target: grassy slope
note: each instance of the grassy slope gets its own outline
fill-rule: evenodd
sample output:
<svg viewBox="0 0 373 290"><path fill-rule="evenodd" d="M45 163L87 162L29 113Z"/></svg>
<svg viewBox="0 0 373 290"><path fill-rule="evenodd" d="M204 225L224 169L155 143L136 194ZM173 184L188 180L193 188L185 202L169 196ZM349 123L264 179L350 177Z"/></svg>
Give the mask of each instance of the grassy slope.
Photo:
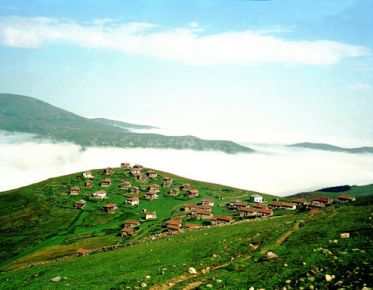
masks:
<svg viewBox="0 0 373 290"><path fill-rule="evenodd" d="M230 141L218 140L205 140L192 136L167 136L156 134L147 134L133 133L118 127L112 125L81 117L67 111L58 108L36 99L24 96L7 94L0 94L0 129L12 132L23 132L36 134L43 138L48 138L73 142L85 146L105 146L128 147L161 148L187 149L200 150L217 150L229 153L246 152L252 152L253 150Z"/></svg>
<svg viewBox="0 0 373 290"><path fill-rule="evenodd" d="M84 189L84 180L81 173L50 179L39 183L11 191L0 193L0 217L3 222L0 226L0 262L17 255L16 259L9 259L6 264L16 261L20 265L42 261L46 259L52 259L73 253L80 247L91 248L125 242L125 240L117 236L124 220L130 218L138 219L143 217L142 209L155 210L158 216L157 221L141 223L141 228L136 239L161 231L162 226L166 220L173 216L183 215L179 208L185 203L196 202L205 197L215 199L217 204L214 208L214 214L232 214L223 205L230 200L239 198L246 199L252 192L234 188L192 180L161 172L160 174L174 177L173 188L187 182L199 189L201 196L193 200L183 197L171 197L167 195L169 189L162 187L159 199L154 201L141 200L139 207L130 207L123 204L129 193L119 188L120 182L127 180L143 189L142 196L151 183L162 184L162 177L144 182L138 182L130 175L128 170L116 168L114 175L109 177L113 180L113 185L106 189L109 199L102 201L89 201L83 211L73 209L74 202L82 198L87 200L94 191L101 189L99 182L106 177L101 169L92 171L95 177L93 189ZM105 203L116 203L120 209L114 214L103 213L101 209ZM79 186L83 188L80 196L69 196L67 192L71 186ZM41 250L46 251L45 256L37 253ZM270 201L271 196L267 196Z"/></svg>
<svg viewBox="0 0 373 290"><path fill-rule="evenodd" d="M348 286L354 289L361 289L364 283L370 283L368 274L372 272L372 197L366 197L351 205L341 205L329 207L324 214L314 216L304 215L284 216L276 219L251 222L178 235L167 239L159 240L132 247L36 267L0 273L0 284L3 289L63 289L67 288L78 289L120 289L138 287L143 280L149 285L160 285L172 280L176 277L185 277L174 288L178 290L194 281L200 284L200 289L205 289L209 282L216 288L225 289L247 289L252 286L256 288L263 287L267 289L281 288L288 283L294 288L314 286L318 289L337 288ZM195 277L185 276L188 267L192 266L199 270L208 266L212 267L218 265L226 266ZM260 249L270 249L280 256L277 260L264 260ZM253 242L263 243L259 250L253 251L248 245ZM67 278L58 283L54 283L49 280L58 275ZM283 244L277 243L286 231L291 234ZM351 239L340 239L340 232L351 232ZM328 284L324 278L325 274L335 275L333 282ZM300 223L300 230L294 230L294 222ZM328 249L331 253L325 253L318 248ZM333 286L337 281L341 281L339 286ZM337 239L337 243L330 242ZM149 279L144 278L149 275Z"/></svg>
<svg viewBox="0 0 373 290"><path fill-rule="evenodd" d="M295 147L312 149L328 151L335 152L356 153L358 154L363 153L373 153L373 147L367 147L349 148L345 148L323 143L314 143L304 142L306 143L301 143L290 145L288 146L293 147Z"/></svg>

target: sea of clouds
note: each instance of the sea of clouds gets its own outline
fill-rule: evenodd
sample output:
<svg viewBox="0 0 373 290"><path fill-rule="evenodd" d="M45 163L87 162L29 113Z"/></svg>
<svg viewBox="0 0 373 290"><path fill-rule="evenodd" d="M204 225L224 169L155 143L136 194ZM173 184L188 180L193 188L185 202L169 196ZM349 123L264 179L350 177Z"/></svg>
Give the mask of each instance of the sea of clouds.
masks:
<svg viewBox="0 0 373 290"><path fill-rule="evenodd" d="M346 184L353 184L360 185L373 183L373 154L354 154L327 152L315 150L290 148L278 145L251 145L257 152L248 154L228 154L208 151L200 152L188 150L152 149L98 148L83 149L79 146L71 143L55 143L49 140L35 140L32 135L0 132L0 191L16 188L40 181L48 178L85 170L110 166L117 167L123 162L139 163L149 167L174 173L185 177L278 195L284 195L306 191L315 190L323 187Z"/></svg>

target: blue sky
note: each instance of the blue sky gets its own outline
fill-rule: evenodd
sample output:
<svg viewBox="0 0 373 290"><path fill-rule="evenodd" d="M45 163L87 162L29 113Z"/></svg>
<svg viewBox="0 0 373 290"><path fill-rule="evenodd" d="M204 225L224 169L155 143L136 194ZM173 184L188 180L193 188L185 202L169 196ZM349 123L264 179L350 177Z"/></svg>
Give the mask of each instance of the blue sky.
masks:
<svg viewBox="0 0 373 290"><path fill-rule="evenodd" d="M302 1L138 1L0 1L0 91L30 95L84 116L100 116L156 125L168 129L169 133L194 134L208 138L231 139L243 142L266 142L287 143L307 141L325 142L343 145L373 145L373 41L372 26L373 2L368 0Z"/></svg>

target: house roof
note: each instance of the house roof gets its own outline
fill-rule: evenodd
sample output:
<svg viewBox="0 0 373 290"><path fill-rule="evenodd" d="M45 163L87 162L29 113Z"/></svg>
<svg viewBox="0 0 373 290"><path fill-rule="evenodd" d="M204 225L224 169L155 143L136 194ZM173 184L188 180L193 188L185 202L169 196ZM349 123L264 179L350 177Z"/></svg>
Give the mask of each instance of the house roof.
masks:
<svg viewBox="0 0 373 290"><path fill-rule="evenodd" d="M218 220L230 222L233 221L233 217L231 216L216 216L211 219L213 220Z"/></svg>
<svg viewBox="0 0 373 290"><path fill-rule="evenodd" d="M195 228L200 226L196 224L195 224L186 224L186 227L189 228Z"/></svg>
<svg viewBox="0 0 373 290"><path fill-rule="evenodd" d="M180 187L191 187L191 185L187 183L185 183Z"/></svg>
<svg viewBox="0 0 373 290"><path fill-rule="evenodd" d="M109 183L113 181L109 178L106 178L101 181L104 182Z"/></svg>
<svg viewBox="0 0 373 290"><path fill-rule="evenodd" d="M295 204L294 203L284 202L274 202L270 203L271 206L280 207L287 207L291 208L295 206Z"/></svg>
<svg viewBox="0 0 373 290"><path fill-rule="evenodd" d="M126 200L131 201L139 201L139 198L135 196L134 197L130 197Z"/></svg>
<svg viewBox="0 0 373 290"><path fill-rule="evenodd" d="M348 200L352 200L354 197L350 195L343 195L336 197L339 199Z"/></svg>
<svg viewBox="0 0 373 290"><path fill-rule="evenodd" d="M114 208L118 206L115 204L107 204L103 206L105 207L103 208Z"/></svg>
<svg viewBox="0 0 373 290"><path fill-rule="evenodd" d="M79 200L74 203L76 204L80 204L81 205L86 204L86 201L84 200Z"/></svg>
<svg viewBox="0 0 373 290"><path fill-rule="evenodd" d="M190 189L189 188L188 193L195 194L199 193L198 189Z"/></svg>
<svg viewBox="0 0 373 290"><path fill-rule="evenodd" d="M245 208L241 208L240 211L245 212L257 212L258 209L250 207L243 207Z"/></svg>
<svg viewBox="0 0 373 290"><path fill-rule="evenodd" d="M100 195L106 195L106 191L102 190L99 190L97 191L93 194Z"/></svg>
<svg viewBox="0 0 373 290"><path fill-rule="evenodd" d="M76 251L76 253L81 254L91 253L90 252L90 250L83 248L78 248Z"/></svg>
<svg viewBox="0 0 373 290"><path fill-rule="evenodd" d="M154 170L151 169L146 172L149 174L156 174L158 173Z"/></svg>
<svg viewBox="0 0 373 290"><path fill-rule="evenodd" d="M140 223L140 221L138 220L134 220L128 219L130 220L127 220L123 223L126 224L132 224L139 225Z"/></svg>
<svg viewBox="0 0 373 290"><path fill-rule="evenodd" d="M209 205L197 205L197 208L202 209L211 209L211 206Z"/></svg>
<svg viewBox="0 0 373 290"><path fill-rule="evenodd" d="M255 208L267 208L267 205L263 204L256 203L256 204L252 206Z"/></svg>
<svg viewBox="0 0 373 290"><path fill-rule="evenodd" d="M78 191L81 189L78 187L71 187L70 190L73 191Z"/></svg>
<svg viewBox="0 0 373 290"><path fill-rule="evenodd" d="M128 234L133 234L134 233L134 229L133 228L129 228L125 227L120 231Z"/></svg>
<svg viewBox="0 0 373 290"><path fill-rule="evenodd" d="M173 179L172 178L167 176L163 177L164 182L165 181L169 181Z"/></svg>
<svg viewBox="0 0 373 290"><path fill-rule="evenodd" d="M177 225L181 224L181 220L179 218L175 218L170 220L165 224L170 225Z"/></svg>
<svg viewBox="0 0 373 290"><path fill-rule="evenodd" d="M313 214L319 214L323 212L323 211L317 209L314 209L310 210L310 213Z"/></svg>
<svg viewBox="0 0 373 290"><path fill-rule="evenodd" d="M143 166L139 164L136 164L132 167L138 169L142 169L143 167Z"/></svg>
<svg viewBox="0 0 373 290"><path fill-rule="evenodd" d="M157 214L153 211L145 211L145 215L155 215Z"/></svg>
<svg viewBox="0 0 373 290"><path fill-rule="evenodd" d="M157 193L149 191L150 192L146 192L146 195L156 195Z"/></svg>
<svg viewBox="0 0 373 290"><path fill-rule="evenodd" d="M214 202L214 200L205 198L206 199L202 199L201 202L205 202L212 203Z"/></svg>
<svg viewBox="0 0 373 290"><path fill-rule="evenodd" d="M169 229L176 230L180 230L180 227L178 225L172 224L167 224L167 228Z"/></svg>
<svg viewBox="0 0 373 290"><path fill-rule="evenodd" d="M185 207L196 208L197 206L197 205L192 203L190 204L186 204L182 205L184 206L185 209Z"/></svg>
<svg viewBox="0 0 373 290"><path fill-rule="evenodd" d="M327 203L328 202L331 200L329 197L317 197L313 199L314 201L325 202Z"/></svg>
<svg viewBox="0 0 373 290"><path fill-rule="evenodd" d="M200 209L198 208L194 210L195 213L203 215L210 215L208 216L212 215L212 211L210 210Z"/></svg>
<svg viewBox="0 0 373 290"><path fill-rule="evenodd" d="M244 207L248 205L248 202L234 202L233 201L232 206L243 206Z"/></svg>
<svg viewBox="0 0 373 290"><path fill-rule="evenodd" d="M125 181L120 184L122 185L131 185L131 182L127 181Z"/></svg>

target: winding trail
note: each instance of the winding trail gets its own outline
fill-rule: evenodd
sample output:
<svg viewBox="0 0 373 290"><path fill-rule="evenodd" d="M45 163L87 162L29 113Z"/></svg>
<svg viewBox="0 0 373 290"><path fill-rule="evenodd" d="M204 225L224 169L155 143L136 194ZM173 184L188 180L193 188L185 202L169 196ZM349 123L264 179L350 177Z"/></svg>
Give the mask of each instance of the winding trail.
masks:
<svg viewBox="0 0 373 290"><path fill-rule="evenodd" d="M170 289L175 286L184 282L194 279L198 277L219 269L224 268L230 265L238 260L243 261L251 259L251 256L241 256L224 263L215 266L207 267L199 271L195 275L189 274L185 274L172 279L164 283L165 284L155 285L150 288L152 290L165 290ZM300 228L300 223L305 221L301 220L294 223L293 227L289 230L285 232L273 243L264 248L259 253L264 254L270 250L274 250L285 242L292 233ZM192 281L183 288L183 290L190 290L195 289L207 281L209 280L207 278L195 281Z"/></svg>

